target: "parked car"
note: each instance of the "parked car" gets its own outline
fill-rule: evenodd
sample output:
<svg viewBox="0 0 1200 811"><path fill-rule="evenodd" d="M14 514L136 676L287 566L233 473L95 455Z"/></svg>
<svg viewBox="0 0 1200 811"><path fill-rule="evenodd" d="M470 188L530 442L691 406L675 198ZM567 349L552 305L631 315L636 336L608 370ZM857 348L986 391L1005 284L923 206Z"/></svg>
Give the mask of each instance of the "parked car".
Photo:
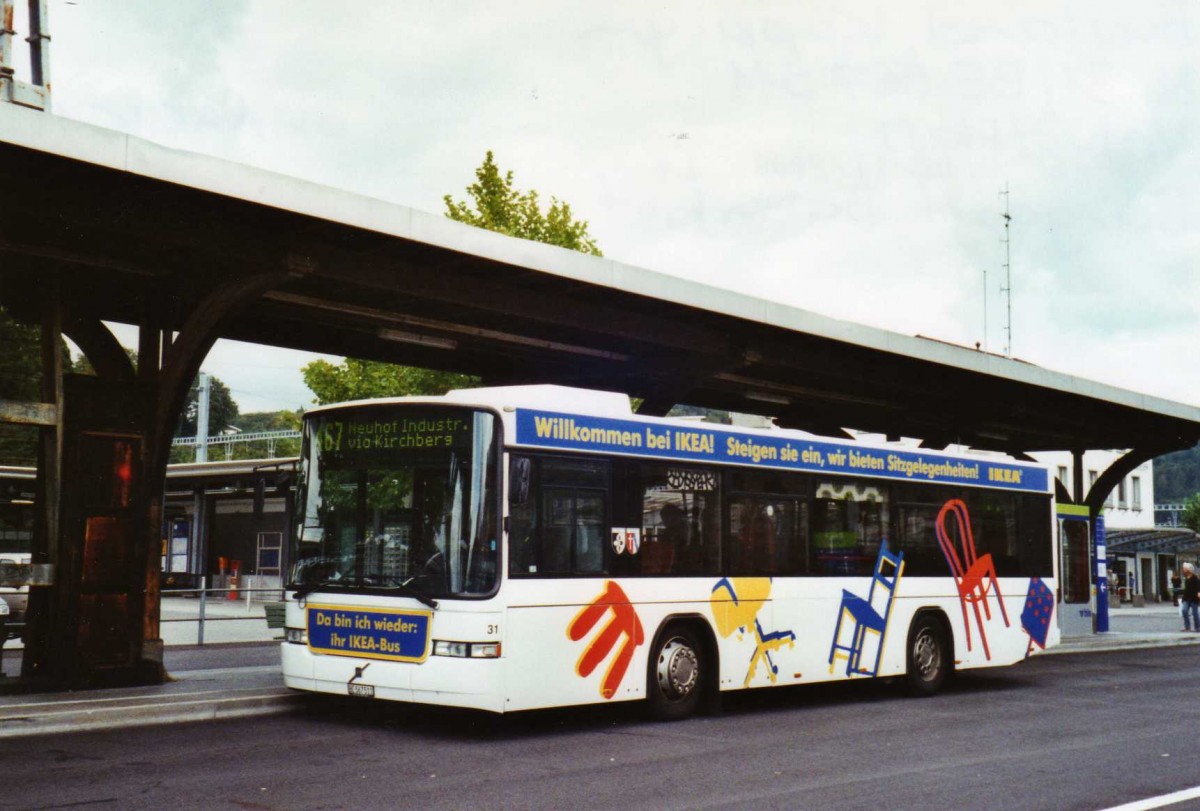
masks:
<svg viewBox="0 0 1200 811"><path fill-rule="evenodd" d="M0 617L3 617L3 639L9 639L24 638L29 591L29 585L17 587L0 587L0 602L4 603L0 611ZM29 564L31 560L31 554L7 553L0 556L0 568L7 564Z"/></svg>

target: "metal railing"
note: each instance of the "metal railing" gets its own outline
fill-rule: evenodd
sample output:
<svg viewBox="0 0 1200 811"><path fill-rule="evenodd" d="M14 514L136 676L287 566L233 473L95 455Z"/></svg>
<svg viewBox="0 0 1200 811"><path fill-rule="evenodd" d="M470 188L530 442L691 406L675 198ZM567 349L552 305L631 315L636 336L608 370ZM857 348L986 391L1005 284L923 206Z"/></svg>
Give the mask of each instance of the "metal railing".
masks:
<svg viewBox="0 0 1200 811"><path fill-rule="evenodd" d="M201 588L189 589L165 589L161 592L163 609L159 624L176 623L197 623L196 645L205 645L205 627L208 622L255 622L264 623L263 628L268 628L267 623L266 603L283 601L284 591L281 587L251 588L230 587L208 588L206 577ZM170 598L195 598L196 615L178 616L168 616L168 613L181 613L180 608L192 602Z"/></svg>

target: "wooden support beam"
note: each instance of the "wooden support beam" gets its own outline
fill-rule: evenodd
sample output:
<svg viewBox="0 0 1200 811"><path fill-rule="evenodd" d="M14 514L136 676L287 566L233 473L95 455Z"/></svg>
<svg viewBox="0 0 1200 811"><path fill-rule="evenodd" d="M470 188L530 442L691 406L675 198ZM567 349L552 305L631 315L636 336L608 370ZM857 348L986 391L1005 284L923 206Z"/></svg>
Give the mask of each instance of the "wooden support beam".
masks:
<svg viewBox="0 0 1200 811"><path fill-rule="evenodd" d="M0 400L0 423L4 423L45 427L56 427L58 423L58 410L55 404L4 400Z"/></svg>

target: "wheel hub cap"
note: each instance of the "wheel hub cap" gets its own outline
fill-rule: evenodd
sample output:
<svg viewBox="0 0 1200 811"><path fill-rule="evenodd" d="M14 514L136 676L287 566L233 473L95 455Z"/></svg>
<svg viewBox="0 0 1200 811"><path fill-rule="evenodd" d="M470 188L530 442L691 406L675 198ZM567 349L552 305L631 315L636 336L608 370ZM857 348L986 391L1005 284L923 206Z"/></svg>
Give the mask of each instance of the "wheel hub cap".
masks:
<svg viewBox="0 0 1200 811"><path fill-rule="evenodd" d="M938 648L931 634L923 631L914 642L914 661L923 679L927 680L935 674L940 666L940 657Z"/></svg>
<svg viewBox="0 0 1200 811"><path fill-rule="evenodd" d="M664 694L672 699L680 699L686 697L695 689L698 678L698 663L696 655L690 646L679 639L673 639L663 649L658 661L657 672L658 683Z"/></svg>

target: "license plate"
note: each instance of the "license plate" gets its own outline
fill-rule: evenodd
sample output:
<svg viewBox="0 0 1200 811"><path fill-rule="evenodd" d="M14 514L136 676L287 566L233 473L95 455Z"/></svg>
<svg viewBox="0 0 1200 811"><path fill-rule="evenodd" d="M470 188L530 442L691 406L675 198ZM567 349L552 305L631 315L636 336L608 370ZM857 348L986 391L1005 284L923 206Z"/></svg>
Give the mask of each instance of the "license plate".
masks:
<svg viewBox="0 0 1200 811"><path fill-rule="evenodd" d="M349 683L347 686L348 695L358 697L373 698L375 695L375 688L373 685L357 683Z"/></svg>

